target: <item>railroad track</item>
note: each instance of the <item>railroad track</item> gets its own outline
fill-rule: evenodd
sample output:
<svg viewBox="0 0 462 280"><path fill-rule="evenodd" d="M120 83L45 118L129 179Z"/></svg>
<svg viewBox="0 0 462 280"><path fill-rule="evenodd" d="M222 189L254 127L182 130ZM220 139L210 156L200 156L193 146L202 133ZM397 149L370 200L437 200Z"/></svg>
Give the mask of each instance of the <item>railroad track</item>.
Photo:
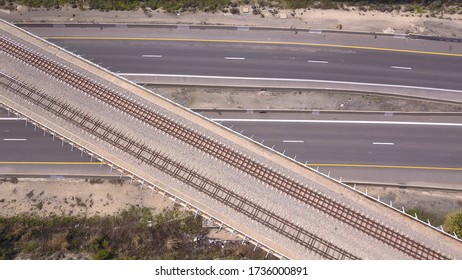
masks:
<svg viewBox="0 0 462 280"><path fill-rule="evenodd" d="M144 106L126 98L88 78L83 77L76 72L65 67L27 49L27 48L5 38L1 36L0 41L1 50L13 57L26 63L97 99L170 135L252 176L260 181L317 209L328 215L357 229L406 254L416 259L449 259L446 256L417 242L406 236L380 223L321 194L314 190L308 188L297 182L230 148L212 139L206 137Z"/></svg>
<svg viewBox="0 0 462 280"><path fill-rule="evenodd" d="M245 215L280 234L316 253L326 259L357 259L359 258L321 238L261 207L247 199L238 195L191 169L156 151L141 143L132 140L124 134L110 127L102 121L97 120L75 108L55 98L50 97L0 72L0 83L22 97L22 98L56 116L61 118L106 142L115 147L120 149L146 164L158 169L229 207Z"/></svg>

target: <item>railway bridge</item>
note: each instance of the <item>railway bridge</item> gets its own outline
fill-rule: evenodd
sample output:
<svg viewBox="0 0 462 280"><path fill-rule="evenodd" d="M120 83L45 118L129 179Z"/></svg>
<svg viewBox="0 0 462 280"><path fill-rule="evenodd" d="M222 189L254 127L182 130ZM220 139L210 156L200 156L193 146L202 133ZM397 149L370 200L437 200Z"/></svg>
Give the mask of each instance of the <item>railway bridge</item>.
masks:
<svg viewBox="0 0 462 280"><path fill-rule="evenodd" d="M292 160L168 100L4 21L0 21L0 105L27 119L29 123L50 132L71 149L80 149L137 181L143 186L170 197L180 204L212 220L231 232L281 258L296 259L462 259L462 243L458 238L418 221L389 205L358 192L353 188L308 168Z"/></svg>

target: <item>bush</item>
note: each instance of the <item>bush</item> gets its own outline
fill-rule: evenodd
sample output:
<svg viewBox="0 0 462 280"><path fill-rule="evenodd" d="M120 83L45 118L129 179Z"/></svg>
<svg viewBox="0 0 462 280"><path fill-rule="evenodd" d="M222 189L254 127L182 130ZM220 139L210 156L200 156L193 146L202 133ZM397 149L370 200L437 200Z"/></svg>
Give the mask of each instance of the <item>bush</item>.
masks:
<svg viewBox="0 0 462 280"><path fill-rule="evenodd" d="M418 216L417 217L418 219L422 221L427 222L427 220L431 220L431 219L430 215L429 215L422 210L417 208L413 208L415 209L410 209L406 211L406 213L414 217Z"/></svg>
<svg viewBox="0 0 462 280"><path fill-rule="evenodd" d="M415 6L415 11L416 13L420 13L420 14L424 12L423 8L420 6Z"/></svg>
<svg viewBox="0 0 462 280"><path fill-rule="evenodd" d="M432 3L427 6L427 8L431 11L438 11L442 9L442 5L440 1L433 1Z"/></svg>
<svg viewBox="0 0 462 280"><path fill-rule="evenodd" d="M93 259L98 260L109 260L113 258L113 254L111 250L109 249L104 249L97 251L93 257Z"/></svg>
<svg viewBox="0 0 462 280"><path fill-rule="evenodd" d="M416 9L412 6L410 5L404 5L406 6L402 7L402 11L405 12L412 12Z"/></svg>
<svg viewBox="0 0 462 280"><path fill-rule="evenodd" d="M102 184L104 181L101 179L90 179L90 181L89 181L91 185L96 184Z"/></svg>
<svg viewBox="0 0 462 280"><path fill-rule="evenodd" d="M239 8L235 7L232 7L230 10L231 14L240 14L240 12Z"/></svg>
<svg viewBox="0 0 462 280"><path fill-rule="evenodd" d="M368 11L367 7L361 5L361 6L358 7L358 10L363 12L367 12Z"/></svg>
<svg viewBox="0 0 462 280"><path fill-rule="evenodd" d="M394 7L389 5L383 4L379 4L371 6L372 8L372 9L376 10L380 12L392 12L394 9Z"/></svg>
<svg viewBox="0 0 462 280"><path fill-rule="evenodd" d="M43 201L41 201L34 206L36 206L38 210L42 210L43 206Z"/></svg>
<svg viewBox="0 0 462 280"><path fill-rule="evenodd" d="M117 185L122 186L124 181L123 179L110 179L109 182L114 185Z"/></svg>
<svg viewBox="0 0 462 280"><path fill-rule="evenodd" d="M52 235L51 239L48 245L51 250L54 251L67 251L70 246L68 242L67 235L67 233L60 232L62 233L57 233Z"/></svg>
<svg viewBox="0 0 462 280"><path fill-rule="evenodd" d="M290 9L306 8L308 5L309 0L285 0L287 7Z"/></svg>
<svg viewBox="0 0 462 280"><path fill-rule="evenodd" d="M444 223L444 227L445 231L451 234L455 232L459 238L462 238L462 210L461 210L450 213L447 216Z"/></svg>

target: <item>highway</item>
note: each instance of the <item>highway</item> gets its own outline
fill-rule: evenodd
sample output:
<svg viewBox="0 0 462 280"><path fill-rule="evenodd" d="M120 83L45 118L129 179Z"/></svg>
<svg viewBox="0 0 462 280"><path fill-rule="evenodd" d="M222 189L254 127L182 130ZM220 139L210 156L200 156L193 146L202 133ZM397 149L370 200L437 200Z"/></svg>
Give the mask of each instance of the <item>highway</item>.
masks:
<svg viewBox="0 0 462 280"><path fill-rule="evenodd" d="M316 34L297 34L279 31L253 31L185 30L173 28L130 28L126 27L108 28L89 27L83 28L68 27L64 28L42 27L27 27L29 31L44 37L57 44L75 52L113 71L125 74L155 74L266 78L323 80L362 83L396 85L462 90L460 75L462 71L462 44L451 42L439 42L390 38L376 38L362 35Z"/></svg>
<svg viewBox="0 0 462 280"><path fill-rule="evenodd" d="M73 149L70 145L54 139L52 135L46 133L30 124L26 126L26 122L13 115L8 115L2 107L0 113L0 175L9 175L13 176L17 175L36 176L49 176L53 177L60 176L82 177L101 176L118 176L119 174L111 171L110 167L95 162L88 154L82 153L78 149Z"/></svg>
<svg viewBox="0 0 462 280"><path fill-rule="evenodd" d="M41 27L28 27L33 32L86 57L115 72L128 73L201 75L332 80L354 82L377 83L462 90L460 75L462 68L462 44L447 42L439 42L358 35L320 34L297 34L275 31L264 32L248 31L244 32L216 30L186 30L171 28L103 28L92 26L83 28ZM349 120L370 120L370 115L349 116L343 123L311 123L267 121L263 122L226 120L223 124L256 140L285 154L335 177L357 182L363 181L415 185L429 184L452 185L459 183L462 155L458 141L461 137L461 128L457 126L396 125L384 123L348 123ZM44 161L73 162L81 160L79 152L49 153L56 148L40 149L35 153L27 149L18 148L18 158L8 158L4 161ZM249 114L219 115L211 113L206 116L220 121L224 119L249 118ZM86 165L72 165L73 174L84 174L93 168ZM264 114L265 119L303 119L307 116L289 116ZM8 143L4 148L16 145L20 147L26 143ZM422 122L422 115L410 120ZM322 116L332 119L346 116ZM17 165L18 170L25 170L24 165ZM71 168L62 166L63 174ZM76 39L62 39L74 36L83 36ZM43 146L43 138L36 145ZM449 120L447 115L442 122Z"/></svg>
<svg viewBox="0 0 462 280"><path fill-rule="evenodd" d="M211 110L202 112L204 116L211 118L253 139L286 155L334 177L351 182L371 182L383 184L400 184L412 186L458 187L462 174L462 148L459 143L462 136L462 125L459 114L394 114L393 116L381 114L354 114L331 112L316 112L298 113L255 111L217 111ZM78 176L90 175L119 176L118 172L111 173L109 168L90 161L90 156L81 153L77 150L71 151L71 147L58 141L54 141L50 135L43 136L42 130L35 131L32 125L25 126L25 121L16 120L2 111L0 118L1 127L0 134L0 174L27 174L32 176L40 174ZM366 117L368 122L360 121Z"/></svg>
<svg viewBox="0 0 462 280"><path fill-rule="evenodd" d="M297 156L302 162L307 161L311 163L362 164L416 166L434 166L450 168L460 168L462 161L462 148L459 144L462 136L462 123L446 122L439 122L435 120L446 120L433 115L432 122L423 122L417 115L412 118L404 118L400 115L378 118L373 114L334 114L322 114L313 116L311 112L295 114L281 112L249 113L243 112L218 112L203 113L208 117L229 127L238 132L242 131L247 136L253 135L253 139L259 142L264 140L264 144L279 151L286 150L285 154L291 157ZM460 114L455 114L454 119L460 118Z"/></svg>

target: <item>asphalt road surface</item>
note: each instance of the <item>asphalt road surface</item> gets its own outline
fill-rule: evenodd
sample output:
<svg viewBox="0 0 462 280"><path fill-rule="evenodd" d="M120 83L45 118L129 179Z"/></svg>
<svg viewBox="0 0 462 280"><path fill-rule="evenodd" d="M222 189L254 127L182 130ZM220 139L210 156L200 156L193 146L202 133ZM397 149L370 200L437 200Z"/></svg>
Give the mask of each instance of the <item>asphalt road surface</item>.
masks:
<svg viewBox="0 0 462 280"><path fill-rule="evenodd" d="M243 134L270 147L297 160L334 177L344 181L436 186L458 186L462 177L462 148L459 143L462 136L462 124L456 121L461 118L457 115L441 115L428 114L423 118L428 121L422 122L419 116L409 115L384 116L369 114L311 114L243 112L208 111L201 113L216 120L238 132L244 130ZM101 175L120 176L106 167L100 167L99 163L92 162L90 157L75 149L71 152L71 146L55 140L32 125L25 126L25 121L7 117L3 111L0 115L0 174L59 175L83 176L87 174L92 176Z"/></svg>
<svg viewBox="0 0 462 280"><path fill-rule="evenodd" d="M321 113L296 113L259 111L255 112L239 111L209 111L202 113L213 120L244 134L258 142L264 141L265 145L292 157L296 156L301 162L307 161L311 164L361 164L415 166L428 166L444 168L460 168L462 164L462 148L460 144L462 137L461 114L428 114L425 119L419 115L390 113L386 116L382 113L373 114Z"/></svg>
<svg viewBox="0 0 462 280"><path fill-rule="evenodd" d="M234 31L131 28L46 28L28 27L30 31L44 37L55 43L79 54L113 71L122 73L165 74L212 76L273 78L306 79L398 85L462 90L461 76L462 70L462 44L450 42L435 42L390 38L375 38L371 36L327 34L298 34L276 31Z"/></svg>

